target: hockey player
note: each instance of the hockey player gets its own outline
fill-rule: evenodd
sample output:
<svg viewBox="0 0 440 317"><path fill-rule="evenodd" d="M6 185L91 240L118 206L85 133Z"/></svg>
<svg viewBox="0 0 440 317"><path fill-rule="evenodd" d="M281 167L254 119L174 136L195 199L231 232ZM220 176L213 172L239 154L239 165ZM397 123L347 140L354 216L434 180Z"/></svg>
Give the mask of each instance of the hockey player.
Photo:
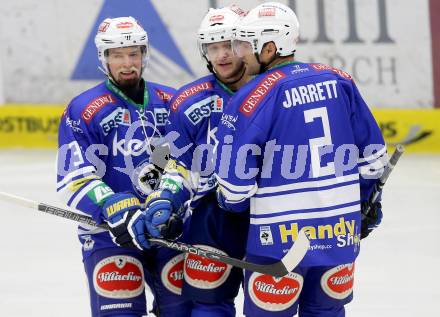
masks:
<svg viewBox="0 0 440 317"><path fill-rule="evenodd" d="M386 157L386 150L380 130L349 74L341 70L326 65L301 63L293 60L299 33L299 25L295 13L288 7L279 3L272 2L259 5L237 23L232 46L236 55L243 58L249 73L259 75L242 87L232 98L222 117L217 134L218 139L216 172L219 186L218 199L223 208L237 213L251 209L246 259L263 265L278 261L294 242L300 229L304 229L311 243L308 253L296 269L281 279L249 271L245 272L245 296L244 311L246 316L293 316L299 311L299 316L344 316L344 305L352 300L354 262L358 254L361 230L367 235L381 220L380 205L376 204L366 227L361 229L361 203L367 200Z"/></svg>
<svg viewBox="0 0 440 317"><path fill-rule="evenodd" d="M108 77L106 81L74 98L67 107L61 119L59 131L58 172L57 190L67 205L88 214L98 223L108 222L110 231L79 225L79 238L82 244L83 261L88 281L92 316L141 316L146 314L146 301L144 291L144 278L155 295L155 312L157 316L188 316L190 303L177 294L180 280L176 280L172 289L161 278L162 268L177 255L172 250L151 248L145 237L147 231L141 205L151 188L147 187L159 177L160 166L155 166L150 159L155 143L164 132L164 127L168 113L168 103L175 91L169 87L144 81L141 76L147 64L149 53L147 33L132 16L104 20L100 25L95 40L102 69ZM144 183L138 179L150 177Z"/></svg>
<svg viewBox="0 0 440 317"><path fill-rule="evenodd" d="M200 52L212 74L185 85L178 90L171 102L170 123L166 128L171 141L171 156L160 184L160 190L150 195L151 199L148 204L148 214L152 217L151 222L156 225L150 232L157 230L156 236L164 236L160 230L168 227L162 224L169 216L186 206L185 202L190 201L189 206L192 211L188 229L183 238L190 243L237 258L243 258L248 224L248 216L228 213L219 209L215 195L216 183L211 162L216 136L217 129L222 113L231 97L248 79L243 62L232 54L231 41L233 24L245 14L237 5L218 9L210 9L202 21L198 31ZM190 254L185 257L183 296L194 301L191 317L200 317L235 316L234 299L238 292L242 279L242 270L220 262L207 259Z"/></svg>

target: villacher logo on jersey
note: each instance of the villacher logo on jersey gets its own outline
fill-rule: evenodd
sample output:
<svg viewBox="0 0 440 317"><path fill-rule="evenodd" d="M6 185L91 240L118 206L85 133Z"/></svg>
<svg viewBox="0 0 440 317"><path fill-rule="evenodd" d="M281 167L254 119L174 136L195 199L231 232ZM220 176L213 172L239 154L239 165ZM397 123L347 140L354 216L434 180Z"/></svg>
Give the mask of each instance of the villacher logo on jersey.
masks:
<svg viewBox="0 0 440 317"><path fill-rule="evenodd" d="M181 295L183 283L183 278L184 254L179 254L168 261L166 265L163 268L161 274L161 280L164 286L171 292L177 295Z"/></svg>
<svg viewBox="0 0 440 317"><path fill-rule="evenodd" d="M223 284L229 276L232 267L229 265L215 260L204 258L194 254L187 254L186 257L184 269L184 276L188 284L194 287L204 289L213 289ZM209 246L201 245L195 245L206 250L224 255L228 255L220 250Z"/></svg>
<svg viewBox="0 0 440 317"><path fill-rule="evenodd" d="M216 264L211 262L211 263L206 264L201 261L203 260L188 259L187 262L186 266L187 268L211 273L220 273L226 270L227 269L223 266L216 266Z"/></svg>
<svg viewBox="0 0 440 317"><path fill-rule="evenodd" d="M105 258L96 264L93 274L93 282L94 288L99 295L109 298L120 298L118 299L136 297L142 293L144 288L144 278L142 264L135 258L128 256L110 256L112 257Z"/></svg>
<svg viewBox="0 0 440 317"><path fill-rule="evenodd" d="M355 263L350 264L340 265L331 269L324 274L321 279L321 286L325 293L329 296L336 299L344 299L350 295L353 292L354 278Z"/></svg>
<svg viewBox="0 0 440 317"><path fill-rule="evenodd" d="M259 273L252 273L249 279L248 288L249 295L252 301L259 307L265 310L274 312L286 310L296 302L302 289L303 283L303 277L297 273L291 272L283 278L275 278L271 276Z"/></svg>

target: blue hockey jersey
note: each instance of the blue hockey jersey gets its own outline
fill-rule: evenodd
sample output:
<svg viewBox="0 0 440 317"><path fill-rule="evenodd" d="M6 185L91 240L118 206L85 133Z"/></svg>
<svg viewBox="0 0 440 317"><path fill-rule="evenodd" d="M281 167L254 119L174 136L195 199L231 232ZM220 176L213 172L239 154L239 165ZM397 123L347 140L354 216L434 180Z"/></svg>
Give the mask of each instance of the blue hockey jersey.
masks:
<svg viewBox="0 0 440 317"><path fill-rule="evenodd" d="M171 149L171 158L163 176L160 188L171 190L179 204L189 202L192 209L198 205L198 200L216 188L217 183L214 174L214 169L212 156L216 142L216 132L224 107L234 93L212 75L208 75L186 85L179 89L170 103L170 110L169 123L166 127L167 136Z"/></svg>
<svg viewBox="0 0 440 317"><path fill-rule="evenodd" d="M292 62L280 65L256 77L241 88L231 100L222 116L217 135L218 140L216 173L220 188L229 210L242 211L250 207L250 225L247 247L248 254L280 259L295 241L299 231L304 228L311 242L310 248L302 263L306 266L333 265L352 262L359 252L360 230L360 202L366 200L373 188L375 180L383 170L386 148L379 128L348 73L325 65Z"/></svg>
<svg viewBox="0 0 440 317"><path fill-rule="evenodd" d="M102 223L101 206L105 199L114 193L127 191L135 194L140 198L145 198L145 193L140 190L139 173L147 165L151 164L150 159L152 148L165 133L165 125L167 121L169 112L168 103L175 91L171 88L150 82L145 83L144 101L142 105L135 103L125 95L111 82L107 80L73 99L63 113L59 128L59 142L57 170L57 191L68 206L93 217L95 221ZM83 225L82 229L93 229ZM95 232L101 232L98 228Z"/></svg>

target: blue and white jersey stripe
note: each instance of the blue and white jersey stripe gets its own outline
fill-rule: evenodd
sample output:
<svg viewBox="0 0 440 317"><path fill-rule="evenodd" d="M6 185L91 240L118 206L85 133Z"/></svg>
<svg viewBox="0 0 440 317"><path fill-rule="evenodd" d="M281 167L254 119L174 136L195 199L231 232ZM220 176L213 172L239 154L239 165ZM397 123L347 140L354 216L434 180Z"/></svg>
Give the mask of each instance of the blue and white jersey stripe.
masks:
<svg viewBox="0 0 440 317"><path fill-rule="evenodd" d="M294 190L293 192L288 191L266 194L263 196L255 195L251 201L251 214L260 215L268 215L276 213L288 212L292 213L299 212L303 210L312 210L322 208L326 208L355 202L360 200L360 196L359 181L351 181L351 182L329 186L325 188L317 187L306 187Z"/></svg>
<svg viewBox="0 0 440 317"><path fill-rule="evenodd" d="M326 218L353 213L358 213L360 210L360 201L356 201L348 204L343 204L339 206L334 206L323 208L305 209L300 212L293 213L291 212L283 212L278 214L264 215L264 218L260 215L251 214L250 223L255 225L259 225L280 223L310 219ZM251 199L251 209L254 202Z"/></svg>

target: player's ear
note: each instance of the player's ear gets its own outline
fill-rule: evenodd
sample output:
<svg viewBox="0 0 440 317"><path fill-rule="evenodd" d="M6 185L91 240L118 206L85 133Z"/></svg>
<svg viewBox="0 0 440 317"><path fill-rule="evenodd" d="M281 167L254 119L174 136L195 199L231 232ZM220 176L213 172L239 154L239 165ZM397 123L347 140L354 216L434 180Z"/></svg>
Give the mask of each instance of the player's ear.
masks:
<svg viewBox="0 0 440 317"><path fill-rule="evenodd" d="M267 49L270 56L271 56L277 52L277 48L275 43L271 41L272 42L267 43Z"/></svg>
<svg viewBox="0 0 440 317"><path fill-rule="evenodd" d="M277 52L277 48L274 42L271 41L264 44L264 45L262 48L260 56L262 57L262 60L271 60L275 57L273 57L276 53Z"/></svg>

